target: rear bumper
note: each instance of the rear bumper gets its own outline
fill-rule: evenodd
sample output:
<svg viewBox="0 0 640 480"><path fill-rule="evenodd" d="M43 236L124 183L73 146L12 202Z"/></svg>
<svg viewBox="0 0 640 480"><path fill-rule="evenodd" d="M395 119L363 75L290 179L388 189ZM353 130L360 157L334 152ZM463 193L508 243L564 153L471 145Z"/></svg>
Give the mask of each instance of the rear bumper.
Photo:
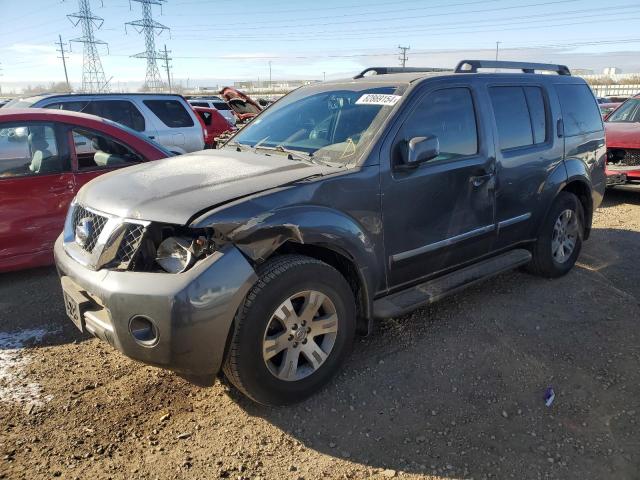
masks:
<svg viewBox="0 0 640 480"><path fill-rule="evenodd" d="M106 341L129 357L147 364L169 369L191 377L213 377L220 369L229 332L235 314L257 277L252 267L236 248L230 245L200 262L183 274L101 271L92 271L82 266L65 253L61 236L55 243L54 254L59 276L68 278L81 295L89 299L82 317L85 330ZM158 340L151 346L138 343L130 331L129 325L132 318L139 315L150 319L158 330Z"/></svg>

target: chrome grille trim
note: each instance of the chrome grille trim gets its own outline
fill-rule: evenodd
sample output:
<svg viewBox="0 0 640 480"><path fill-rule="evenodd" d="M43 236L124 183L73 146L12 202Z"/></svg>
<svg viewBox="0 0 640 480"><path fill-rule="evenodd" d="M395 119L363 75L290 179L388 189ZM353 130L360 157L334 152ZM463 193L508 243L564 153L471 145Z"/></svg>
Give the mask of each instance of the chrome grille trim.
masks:
<svg viewBox="0 0 640 480"><path fill-rule="evenodd" d="M73 201L68 211L63 234L63 243L66 253L79 263L92 270L98 270L106 266L118 269L127 269L131 261L134 257L150 222L111 215L79 204ZM87 217L99 223L95 229L94 235L90 236L83 247L76 242L75 231L79 221Z"/></svg>

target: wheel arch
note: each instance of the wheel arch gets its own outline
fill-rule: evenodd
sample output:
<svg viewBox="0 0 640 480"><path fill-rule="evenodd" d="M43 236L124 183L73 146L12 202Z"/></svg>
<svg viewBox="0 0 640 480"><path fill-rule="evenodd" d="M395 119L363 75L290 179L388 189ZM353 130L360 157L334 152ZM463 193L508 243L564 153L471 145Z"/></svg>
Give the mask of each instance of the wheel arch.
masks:
<svg viewBox="0 0 640 480"><path fill-rule="evenodd" d="M287 240L277 249L273 253L271 257L287 254L298 254L314 258L328 264L337 270L347 281L354 295L356 301L357 323L357 332L363 334L367 334L371 332L372 310L372 300L366 280L363 274L352 257L347 252L333 246L301 243L291 240Z"/></svg>
<svg viewBox="0 0 640 480"><path fill-rule="evenodd" d="M591 190L590 186L587 181L580 178L574 178L568 182L560 191L563 192L568 192L574 194L579 200L582 206L585 215L584 236L585 240L589 238L591 232L593 216L593 204Z"/></svg>

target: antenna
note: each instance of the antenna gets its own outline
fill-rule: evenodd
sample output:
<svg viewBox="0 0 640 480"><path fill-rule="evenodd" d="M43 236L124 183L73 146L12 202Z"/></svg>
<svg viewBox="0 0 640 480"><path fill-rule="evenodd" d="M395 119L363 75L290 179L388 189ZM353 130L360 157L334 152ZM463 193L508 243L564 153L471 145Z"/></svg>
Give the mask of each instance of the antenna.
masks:
<svg viewBox="0 0 640 480"><path fill-rule="evenodd" d="M81 91L86 92L108 92L109 88L106 79L98 51L97 45L107 45L106 42L99 40L94 37L94 29L99 30L102 26L104 22L103 18L93 15L91 9L90 0L78 0L79 7L79 11L67 16L74 26L81 25L82 31L82 36L71 40L71 42L83 43L83 60L82 83Z"/></svg>
<svg viewBox="0 0 640 480"><path fill-rule="evenodd" d="M145 89L151 91L162 91L163 85L157 63L158 59L164 60L165 56L156 50L155 43L155 35L159 35L169 28L153 20L152 15L152 5L158 5L161 7L167 0L129 0L141 3L143 19L141 19L125 23L125 31L127 26L132 26L139 33L144 33L145 43L145 52L133 55L134 58L147 58L147 63L145 81Z"/></svg>

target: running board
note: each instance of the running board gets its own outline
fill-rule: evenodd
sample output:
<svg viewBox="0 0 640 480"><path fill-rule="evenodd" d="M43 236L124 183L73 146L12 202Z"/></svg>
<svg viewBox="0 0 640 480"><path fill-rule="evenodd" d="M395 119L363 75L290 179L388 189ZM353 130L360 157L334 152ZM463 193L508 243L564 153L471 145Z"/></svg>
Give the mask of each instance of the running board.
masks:
<svg viewBox="0 0 640 480"><path fill-rule="evenodd" d="M532 257L530 251L523 249L516 249L437 278L384 297L374 301L373 309L374 317L379 319L398 316L457 292L477 282L528 263Z"/></svg>

